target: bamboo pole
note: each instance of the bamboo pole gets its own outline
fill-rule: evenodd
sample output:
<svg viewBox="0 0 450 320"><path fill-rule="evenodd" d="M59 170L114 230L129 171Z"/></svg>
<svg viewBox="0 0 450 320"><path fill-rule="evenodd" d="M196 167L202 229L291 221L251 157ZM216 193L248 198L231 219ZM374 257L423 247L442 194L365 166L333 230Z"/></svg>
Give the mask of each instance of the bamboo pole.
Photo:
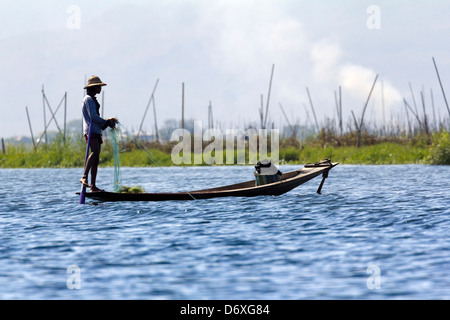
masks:
<svg viewBox="0 0 450 320"><path fill-rule="evenodd" d="M373 91L375 86L378 79L378 74L377 74L372 87L367 100L364 108L363 111L360 124L359 126L361 130L362 129L364 120L364 116L368 105Z"/></svg>
<svg viewBox="0 0 450 320"><path fill-rule="evenodd" d="M31 135L32 143L33 141L34 150L36 150L36 146L33 133L30 119L28 109L28 107L24 107L26 108L26 111L28 122Z"/></svg>
<svg viewBox="0 0 450 320"><path fill-rule="evenodd" d="M54 113L49 103L44 91L43 90L44 101L46 102L49 109L52 115L52 119L54 119L54 121L60 134L62 134L62 132L58 123L55 117L56 113L56 112ZM60 104L61 105L65 98L65 96L64 95L61 101Z"/></svg>
<svg viewBox="0 0 450 320"><path fill-rule="evenodd" d="M47 140L46 122L47 124L46 119L46 109L45 104L44 89L44 85L42 85L43 102L43 109L44 125L44 130L45 142L47 145L48 138Z"/></svg>
<svg viewBox="0 0 450 320"><path fill-rule="evenodd" d="M386 128L385 108L385 103L384 86L384 81L381 81L381 92L382 106L382 110L383 126L382 125L383 134L385 134Z"/></svg>
<svg viewBox="0 0 450 320"><path fill-rule="evenodd" d="M64 141L64 146L66 143L66 128L67 112L67 92L65 92L64 101L64 139L63 137Z"/></svg>
<svg viewBox="0 0 450 320"><path fill-rule="evenodd" d="M47 131L47 129L50 125L55 116L56 112L58 111L62 104L62 100L63 101L62 99L58 106L56 110L55 109L55 113L53 113L51 118L47 124L45 125L44 129L44 133L42 133L40 137L39 136L38 141L36 147L39 145L42 138ZM47 144L47 141L46 142Z"/></svg>
<svg viewBox="0 0 450 320"><path fill-rule="evenodd" d="M5 147L4 140L5 139L1 138L2 146L2 151L4 155L6 152Z"/></svg>
<svg viewBox="0 0 450 320"><path fill-rule="evenodd" d="M422 90L421 92L421 96L423 111L424 122L425 132L428 136L429 134L429 129L427 117L426 112L425 104L425 100L424 95Z"/></svg>
<svg viewBox="0 0 450 320"><path fill-rule="evenodd" d="M343 131L342 114L342 97L341 86L339 86L339 94L338 96L336 91L334 92L335 98L336 107L337 117L338 126L340 131L339 130L339 135L342 135Z"/></svg>
<svg viewBox="0 0 450 320"><path fill-rule="evenodd" d="M360 123L358 124L355 116L352 110L352 115L354 119L356 128L357 128L358 136L356 147L358 148L361 146L362 138L362 131L364 123L364 119L367 108L370 101L371 96L375 87L379 75L377 74L374 81L368 97L364 106L361 118Z"/></svg>
<svg viewBox="0 0 450 320"><path fill-rule="evenodd" d="M213 113L212 108L212 103L213 102L209 101L208 112L208 129L214 129Z"/></svg>
<svg viewBox="0 0 450 320"><path fill-rule="evenodd" d="M182 84L182 105L181 122L181 128L184 129L184 88L185 90L184 81Z"/></svg>
<svg viewBox="0 0 450 320"><path fill-rule="evenodd" d="M437 130L438 128L436 115L434 99L433 91L434 90L430 89L430 94L432 107L433 115L434 125L434 129Z"/></svg>
<svg viewBox="0 0 450 320"><path fill-rule="evenodd" d="M306 87L306 89L310 104L313 114L317 130L317 133L321 132L320 131L320 129L317 119L314 107L311 97L308 87Z"/></svg>
<svg viewBox="0 0 450 320"><path fill-rule="evenodd" d="M207 127L209 131L211 128L211 114L210 103L208 106L208 123Z"/></svg>
<svg viewBox="0 0 450 320"><path fill-rule="evenodd" d="M405 104L404 105L406 113L407 122L408 126L408 137L412 137L411 123L410 122L408 108L406 104L406 102L404 99Z"/></svg>
<svg viewBox="0 0 450 320"><path fill-rule="evenodd" d="M137 138L139 138L140 133L141 133L144 121L149 107L154 97L154 94L156 90L157 86L159 82L159 79L157 79L153 90L147 105L143 116L141 122L137 135Z"/></svg>
<svg viewBox="0 0 450 320"><path fill-rule="evenodd" d="M153 105L154 121L155 130L156 140L158 144L159 142L159 135L157 123L156 107L155 104L155 97L153 97Z"/></svg>
<svg viewBox="0 0 450 320"><path fill-rule="evenodd" d="M306 105L306 104L303 103L303 105L306 115L306 120L305 122L307 126L309 124L311 127L313 124L311 122L308 109Z"/></svg>
<svg viewBox="0 0 450 320"><path fill-rule="evenodd" d="M342 90L340 85L339 87L339 105L340 117L339 121L340 129L340 135L344 134L343 133L343 125L342 108Z"/></svg>
<svg viewBox="0 0 450 320"><path fill-rule="evenodd" d="M261 101L260 99L261 104L259 112L260 114L260 121L261 129L264 129L264 110L263 103L264 105L263 100L263 94L261 94Z"/></svg>
<svg viewBox="0 0 450 320"><path fill-rule="evenodd" d="M416 101L412 86L410 82L409 81L409 86L411 94L413 100L414 110L415 108L415 113L417 114L419 113L418 110Z"/></svg>
<svg viewBox="0 0 450 320"><path fill-rule="evenodd" d="M357 120L353 111L353 109L351 112L354 122L355 127L358 132L359 132L359 126Z"/></svg>
<svg viewBox="0 0 450 320"><path fill-rule="evenodd" d="M449 115L450 115L450 110L449 106L444 89L442 83L437 66L434 56L432 59L434 64L437 75L439 82L443 95L444 99Z"/></svg>
<svg viewBox="0 0 450 320"><path fill-rule="evenodd" d="M271 91L273 76L274 72L275 64L273 64L272 67L271 75L269 85L268 95L266 103L266 109L264 121L264 128L262 129L265 129L267 124L267 120L269 105Z"/></svg>
<svg viewBox="0 0 450 320"><path fill-rule="evenodd" d="M291 135L294 136L295 134L294 129L289 120L289 119L286 114L283 107L282 106L280 102L279 105L284 116L286 120L291 131Z"/></svg>
<svg viewBox="0 0 450 320"><path fill-rule="evenodd" d="M334 122L333 120L333 126L335 123L336 122L338 128L339 126L339 103L337 93L335 89L334 94L335 99L336 113L336 121ZM332 128L336 130L336 135L338 135L337 129L336 128Z"/></svg>
<svg viewBox="0 0 450 320"><path fill-rule="evenodd" d="M414 116L418 122L420 130L422 127L422 120L421 122L419 115L417 113L416 114L412 108L408 103L404 97L404 102L405 106L409 109Z"/></svg>

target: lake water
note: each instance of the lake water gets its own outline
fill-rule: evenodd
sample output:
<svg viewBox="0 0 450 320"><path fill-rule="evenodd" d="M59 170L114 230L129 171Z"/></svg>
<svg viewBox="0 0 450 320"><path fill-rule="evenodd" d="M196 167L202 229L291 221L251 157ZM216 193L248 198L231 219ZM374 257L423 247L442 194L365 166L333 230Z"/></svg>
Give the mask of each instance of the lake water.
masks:
<svg viewBox="0 0 450 320"><path fill-rule="evenodd" d="M319 177L280 197L228 198L179 202L99 203L86 199L87 205L78 205L81 169L0 170L1 185L0 202L0 299L306 299L450 299L450 167L412 166L338 166L331 171L320 196L315 193L320 182ZM122 168L122 182L126 185L141 185L149 192L193 190L254 179L252 166L229 167L157 168ZM113 168L99 168L99 187L113 190ZM280 166L283 173L299 167Z"/></svg>

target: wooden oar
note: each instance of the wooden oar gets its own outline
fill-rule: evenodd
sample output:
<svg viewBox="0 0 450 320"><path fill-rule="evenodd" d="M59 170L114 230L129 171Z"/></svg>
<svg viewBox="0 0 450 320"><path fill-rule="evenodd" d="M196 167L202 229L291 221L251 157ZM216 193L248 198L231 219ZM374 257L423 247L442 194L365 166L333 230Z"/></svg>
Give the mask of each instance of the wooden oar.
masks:
<svg viewBox="0 0 450 320"><path fill-rule="evenodd" d="M317 191L318 194L321 194L322 189L325 181L326 179L327 177L328 179L328 174L329 170L328 170L323 173L323 177L320 185Z"/></svg>
<svg viewBox="0 0 450 320"><path fill-rule="evenodd" d="M89 125L88 135L87 148L86 147L85 163L84 168L86 168L88 158L89 154L89 150L91 139L91 134L92 122L92 118ZM79 204L85 204L85 199L86 187L83 183L81 188Z"/></svg>

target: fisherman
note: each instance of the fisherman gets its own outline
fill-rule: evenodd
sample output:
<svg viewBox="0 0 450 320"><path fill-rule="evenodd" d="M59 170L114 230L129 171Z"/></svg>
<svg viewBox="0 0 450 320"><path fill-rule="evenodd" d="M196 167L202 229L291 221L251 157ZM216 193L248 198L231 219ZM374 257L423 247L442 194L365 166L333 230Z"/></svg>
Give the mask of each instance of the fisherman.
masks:
<svg viewBox="0 0 450 320"><path fill-rule="evenodd" d="M98 76L93 76L88 79L87 85L83 88L87 90L87 95L84 97L82 105L83 127L84 137L88 143L90 133L90 148L91 152L85 164L84 173L80 181L84 186L90 188L90 192L105 192L96 186L96 178L102 141L102 131L109 127L113 129L118 121L117 118L102 119L99 115L100 105L95 96L102 91L102 86L106 86L106 84L102 82ZM88 179L89 171L91 174L91 184L88 183ZM90 123L92 127L89 129Z"/></svg>

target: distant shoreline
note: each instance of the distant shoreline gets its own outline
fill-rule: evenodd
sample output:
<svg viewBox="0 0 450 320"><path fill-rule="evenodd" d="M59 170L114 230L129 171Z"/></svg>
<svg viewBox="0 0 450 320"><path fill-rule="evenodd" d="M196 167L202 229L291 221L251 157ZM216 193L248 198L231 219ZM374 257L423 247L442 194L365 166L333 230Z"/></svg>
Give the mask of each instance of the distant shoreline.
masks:
<svg viewBox="0 0 450 320"><path fill-rule="evenodd" d="M432 164L427 161L429 153L428 147L414 147L391 143L383 143L378 145L364 146L360 148L350 147L329 147L325 148L308 146L300 149L293 147L280 148L280 158L279 165L303 165L307 163L312 163L329 158L344 165L395 165L418 164ZM69 148L62 148L36 151L18 147L12 151L0 155L0 168L83 168L83 152ZM120 153L120 167L185 167L210 166L206 164L191 164L173 165L170 154L156 149L149 149L148 152L152 154L150 159L142 150L134 150ZM106 148L102 151L100 163L100 167L114 167L112 153ZM239 164L213 164L212 166L242 166ZM252 166L247 161L243 166Z"/></svg>
<svg viewBox="0 0 450 320"><path fill-rule="evenodd" d="M309 163L314 163L324 159L330 159L343 165L402 165L413 164L450 165L450 135L446 130L426 137L407 140L368 143L358 148L349 142L345 145L337 146L327 141L317 139L301 143L296 140L281 140L279 148L279 164L302 165ZM35 150L31 146L19 145L7 145L4 153L0 151L0 168L83 168L86 143L81 139L69 139L65 142L60 137L47 145L41 145ZM190 164L174 165L171 156L173 145L167 144L148 143L138 147L131 141L120 142L120 167L172 167L209 166L203 159L203 164ZM114 167L114 159L112 147L109 141L105 141L102 147L100 162L100 167ZM236 165L238 153L235 149L232 164L227 164L225 152L215 154L217 160L223 158L223 164L212 164L218 166ZM245 156L245 164L251 165L247 148ZM191 155L193 160L195 155ZM343 144L342 140L338 143Z"/></svg>

